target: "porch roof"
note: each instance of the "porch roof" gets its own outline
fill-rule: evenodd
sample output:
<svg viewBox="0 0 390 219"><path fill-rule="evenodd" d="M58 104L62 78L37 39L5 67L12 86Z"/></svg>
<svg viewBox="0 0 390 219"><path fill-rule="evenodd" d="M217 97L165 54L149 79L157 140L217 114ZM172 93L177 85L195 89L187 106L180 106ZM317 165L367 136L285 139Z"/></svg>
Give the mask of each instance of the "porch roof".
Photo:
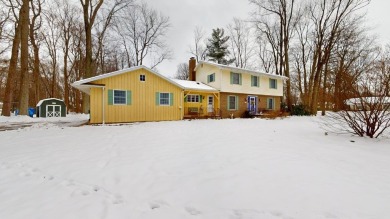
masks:
<svg viewBox="0 0 390 219"><path fill-rule="evenodd" d="M172 80L178 84L186 90L193 90L207 92L218 92L218 90L214 88L202 83L203 82L192 81L184 80L174 79L170 79Z"/></svg>

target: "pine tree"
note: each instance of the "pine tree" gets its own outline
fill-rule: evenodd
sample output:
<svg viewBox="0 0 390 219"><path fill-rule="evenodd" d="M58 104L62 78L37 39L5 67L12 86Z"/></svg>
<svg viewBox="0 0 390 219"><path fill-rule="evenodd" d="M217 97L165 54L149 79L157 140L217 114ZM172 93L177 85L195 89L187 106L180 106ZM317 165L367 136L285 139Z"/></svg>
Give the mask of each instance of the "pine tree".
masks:
<svg viewBox="0 0 390 219"><path fill-rule="evenodd" d="M234 59L226 59L226 58L229 54L229 52L227 42L229 40L229 36L224 36L224 29L222 28L216 28L218 29L213 29L212 36L208 40L207 50L207 54L206 54L209 59L207 60L217 62L218 64L222 64L226 65L230 64L234 62Z"/></svg>

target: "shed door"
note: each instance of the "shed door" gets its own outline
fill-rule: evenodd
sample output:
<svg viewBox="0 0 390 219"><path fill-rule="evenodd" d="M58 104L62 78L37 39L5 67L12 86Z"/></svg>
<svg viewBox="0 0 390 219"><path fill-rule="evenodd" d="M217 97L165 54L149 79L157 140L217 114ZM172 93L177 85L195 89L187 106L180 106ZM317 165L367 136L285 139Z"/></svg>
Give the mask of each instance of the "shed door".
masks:
<svg viewBox="0 0 390 219"><path fill-rule="evenodd" d="M46 117L61 117L61 106L59 105L47 105L46 108Z"/></svg>

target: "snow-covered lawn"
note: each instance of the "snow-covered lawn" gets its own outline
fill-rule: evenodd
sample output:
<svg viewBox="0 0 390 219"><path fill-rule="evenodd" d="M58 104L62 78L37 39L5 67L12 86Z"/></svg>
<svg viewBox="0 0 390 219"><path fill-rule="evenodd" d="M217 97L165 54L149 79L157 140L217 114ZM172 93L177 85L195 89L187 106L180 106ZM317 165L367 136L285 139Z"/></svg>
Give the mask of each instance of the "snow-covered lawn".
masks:
<svg viewBox="0 0 390 219"><path fill-rule="evenodd" d="M44 123L23 129L0 132L0 218L9 219L18 218L41 219L70 218L75 219L120 218L141 219L145 218L184 219L188 218L225 219L283 218L308 219L351 218L390 219L390 138L372 139L332 134L325 135L318 122L321 117L291 117L277 120L253 119L198 120L167 122L137 123L124 125L65 127Z"/></svg>

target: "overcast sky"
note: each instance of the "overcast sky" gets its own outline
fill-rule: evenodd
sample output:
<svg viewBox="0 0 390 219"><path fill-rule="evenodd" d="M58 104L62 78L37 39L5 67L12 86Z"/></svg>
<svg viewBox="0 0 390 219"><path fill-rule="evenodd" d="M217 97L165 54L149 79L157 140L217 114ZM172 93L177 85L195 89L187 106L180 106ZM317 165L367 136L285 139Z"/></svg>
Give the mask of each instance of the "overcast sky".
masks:
<svg viewBox="0 0 390 219"><path fill-rule="evenodd" d="M250 5L248 0L169 0L165 1L157 0L144 0L151 6L165 15L170 17L171 27L167 36L167 43L173 51L173 59L169 61L165 61L157 67L158 71L162 74L169 77L173 77L176 71L178 63L187 62L191 55L189 52L189 47L193 40L193 32L196 26L202 27L207 33L206 37L209 37L211 30L220 27L224 28L232 21L233 17L244 18L248 18L254 6ZM373 28L372 32L379 35L381 43L390 43L390 11L389 13L390 4L390 0L373 0L365 10L367 11L367 25Z"/></svg>

